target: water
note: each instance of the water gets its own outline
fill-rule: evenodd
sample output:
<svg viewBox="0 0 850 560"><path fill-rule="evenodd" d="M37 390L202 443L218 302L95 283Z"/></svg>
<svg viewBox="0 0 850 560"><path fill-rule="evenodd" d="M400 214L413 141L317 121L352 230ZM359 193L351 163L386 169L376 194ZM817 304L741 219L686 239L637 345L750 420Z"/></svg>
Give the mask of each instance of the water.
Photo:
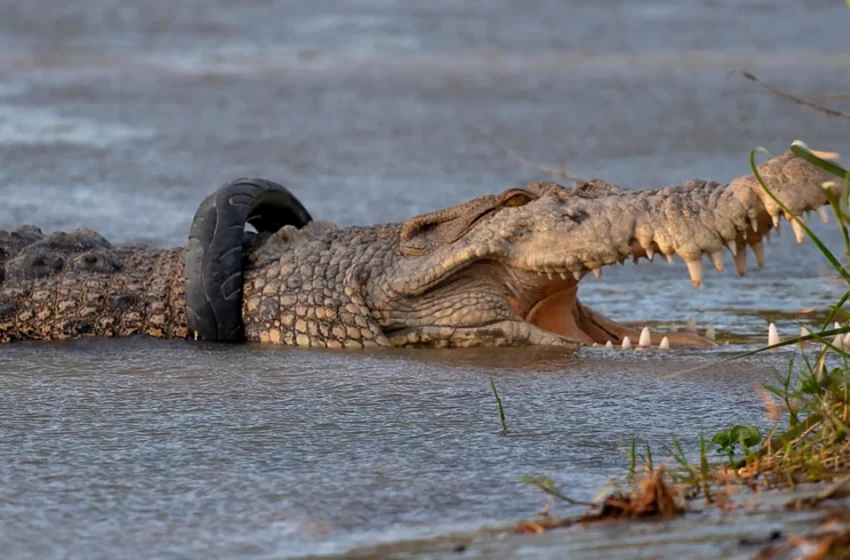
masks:
<svg viewBox="0 0 850 560"><path fill-rule="evenodd" d="M505 156L473 128L535 160L628 186L664 185L698 177L724 181L747 171L747 151L761 144L779 153L795 138L850 155L845 124L775 98L727 72L743 68L784 89L803 92L850 92L849 13L837 2L642 2L373 2L324 3L155 1L136 6L109 0L56 2L12 0L0 7L0 229L33 222L48 231L90 225L115 242L142 240L161 246L183 244L194 207L216 186L236 176L262 175L289 185L315 216L346 224L395 221L544 176ZM589 350L573 356L550 350L339 352L191 345L183 341L86 341L64 344L24 344L0 348L0 542L11 558L130 556L272 558L319 554L507 522L532 514L543 500L516 477L546 473L579 498L589 499L627 464L621 451L635 434L659 443L740 422L763 423L761 403L750 387L769 378L788 356L780 354L676 377L669 374L730 355L736 348L658 355ZM796 246L787 226L785 235L767 250L768 265L744 278L708 272L704 288L692 289L683 263L606 269L603 281L584 281L583 299L607 314L639 323L684 322L689 313L727 333L766 337L767 322L778 317L781 334L796 333L792 316L832 302L838 289L812 245ZM493 375L503 393L512 435L502 439L487 376ZM839 237L819 224L834 248Z"/></svg>

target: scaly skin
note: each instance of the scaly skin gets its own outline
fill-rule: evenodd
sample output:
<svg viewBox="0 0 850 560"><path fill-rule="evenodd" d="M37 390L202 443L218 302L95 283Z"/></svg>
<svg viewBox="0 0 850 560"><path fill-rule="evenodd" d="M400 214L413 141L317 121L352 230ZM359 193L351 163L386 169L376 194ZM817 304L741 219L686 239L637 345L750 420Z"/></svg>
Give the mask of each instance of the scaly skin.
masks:
<svg viewBox="0 0 850 560"><path fill-rule="evenodd" d="M128 247L112 248L109 243L94 231L83 229L68 233L56 233L45 237L36 227L26 226L12 232L0 231L0 342L24 340L55 340L86 336L104 336L109 337L145 334L156 337L183 337L187 335L185 309L183 272L184 264L183 250L156 250Z"/></svg>
<svg viewBox="0 0 850 560"><path fill-rule="evenodd" d="M680 187L626 191L598 180L568 189L552 183L537 183L394 224L340 229L317 221L300 230L287 226L274 234L255 237L246 249L243 318L247 340L310 347L430 346L441 347L534 344L568 346L619 341L639 334L582 305L576 296L579 280L588 272L632 258L677 254L687 262L695 286L701 282L703 253L718 264L721 249L733 250L739 274L744 272L748 245L762 259L762 238L772 227L779 208L750 175L726 185L693 180ZM187 336L184 305L182 251L110 247L90 229L38 240L32 228L9 234L0 232L0 264L5 259L6 279L0 277L0 342L28 339L52 339L86 335L117 336L139 333L165 337ZM832 177L789 152L759 166L766 183L796 216L826 204L822 184ZM654 334L654 344L665 334L673 344L712 344L707 339L688 333Z"/></svg>

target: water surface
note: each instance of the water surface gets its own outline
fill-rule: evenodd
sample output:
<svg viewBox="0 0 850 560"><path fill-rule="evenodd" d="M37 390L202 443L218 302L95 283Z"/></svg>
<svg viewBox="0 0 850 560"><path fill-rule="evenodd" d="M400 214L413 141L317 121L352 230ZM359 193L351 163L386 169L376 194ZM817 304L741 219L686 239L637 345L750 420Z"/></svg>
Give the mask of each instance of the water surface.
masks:
<svg viewBox="0 0 850 560"><path fill-rule="evenodd" d="M33 222L47 231L92 226L116 243L143 240L162 247L183 244L195 206L215 187L236 176L259 175L282 181L318 216L346 225L398 220L546 176L507 157L475 132L476 128L533 159L631 187L666 185L695 177L724 181L746 172L748 150L761 144L778 153L796 138L850 155L845 124L762 93L729 71L747 69L779 87L801 92L850 91L849 16L839 2L746 1L630 2L357 2L163 2L13 0L0 8L0 229ZM586 350L577 355L548 350L343 352L196 345L181 341L83 341L64 344L24 344L0 348L0 546L13 558L201 557L272 558L322 554L509 521L532 514L543 500L516 477L546 473L579 498L589 499L627 464L622 451L635 435L657 443L719 429L732 421L762 423L762 405L750 388L786 362L783 353L679 376L670 375L729 355L740 348L658 354ZM796 246L789 232L767 249L768 264L744 278L708 272L704 288L692 289L683 263L606 269L603 281L585 280L582 297L605 313L640 324L683 322L690 314L726 333L765 337L768 321L778 317L782 334L796 333L795 313L828 305L839 289L811 244ZM512 435L502 439L488 381L493 374L503 393ZM835 248L840 240L830 229L817 225Z"/></svg>

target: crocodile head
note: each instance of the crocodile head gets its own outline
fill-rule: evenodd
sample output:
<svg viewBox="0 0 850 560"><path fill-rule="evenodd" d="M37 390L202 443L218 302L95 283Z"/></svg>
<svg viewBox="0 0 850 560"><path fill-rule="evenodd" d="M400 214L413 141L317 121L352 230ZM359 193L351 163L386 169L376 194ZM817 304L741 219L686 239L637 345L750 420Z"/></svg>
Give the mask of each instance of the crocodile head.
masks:
<svg viewBox="0 0 850 560"><path fill-rule="evenodd" d="M410 219L398 231L398 258L381 273L373 313L393 345L570 344L619 343L628 335L634 342L639 333L581 304L578 295L580 281L589 273L599 276L603 267L634 259L679 255L686 263L694 286L701 285L704 254L719 270L723 267L722 250L731 252L739 275L746 272L747 247L753 252L760 267L763 260L762 238L778 224L782 209L750 175L726 184L692 181L680 186L646 190L621 189L597 180L567 189L552 182L532 184ZM822 185L831 178L825 172L788 152L761 165L760 174L771 189L791 212L786 214L801 242L803 234L799 224L805 211L819 209L827 202ZM653 344L665 334L672 344L712 344L710 340L688 332L653 334Z"/></svg>

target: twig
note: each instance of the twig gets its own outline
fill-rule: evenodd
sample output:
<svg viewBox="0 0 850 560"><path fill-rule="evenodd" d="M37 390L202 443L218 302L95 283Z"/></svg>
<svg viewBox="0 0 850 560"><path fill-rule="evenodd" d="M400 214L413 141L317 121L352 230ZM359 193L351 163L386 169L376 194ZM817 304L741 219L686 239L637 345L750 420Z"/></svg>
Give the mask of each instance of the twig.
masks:
<svg viewBox="0 0 850 560"><path fill-rule="evenodd" d="M570 172L566 167L556 168L535 162L526 158L514 150L501 145L492 138L493 137L474 126L470 126L471 129L486 140L494 147L507 155L523 164L540 170L550 174L557 178L567 178L579 183L586 182L586 180Z"/></svg>
<svg viewBox="0 0 850 560"><path fill-rule="evenodd" d="M523 481L532 485L551 496L555 497L572 505L579 505L594 508L598 508L601 506L595 503L576 500L562 494L556 489L533 478L525 478Z"/></svg>
<svg viewBox="0 0 850 560"><path fill-rule="evenodd" d="M844 118L850 120L850 115L807 100L802 96L785 92L765 83L748 71L731 71L730 74L739 74L748 80L755 82L767 91L781 98L799 105L805 106L823 113L828 116ZM821 98L846 99L850 99L850 94L845 95L826 96L820 96Z"/></svg>

